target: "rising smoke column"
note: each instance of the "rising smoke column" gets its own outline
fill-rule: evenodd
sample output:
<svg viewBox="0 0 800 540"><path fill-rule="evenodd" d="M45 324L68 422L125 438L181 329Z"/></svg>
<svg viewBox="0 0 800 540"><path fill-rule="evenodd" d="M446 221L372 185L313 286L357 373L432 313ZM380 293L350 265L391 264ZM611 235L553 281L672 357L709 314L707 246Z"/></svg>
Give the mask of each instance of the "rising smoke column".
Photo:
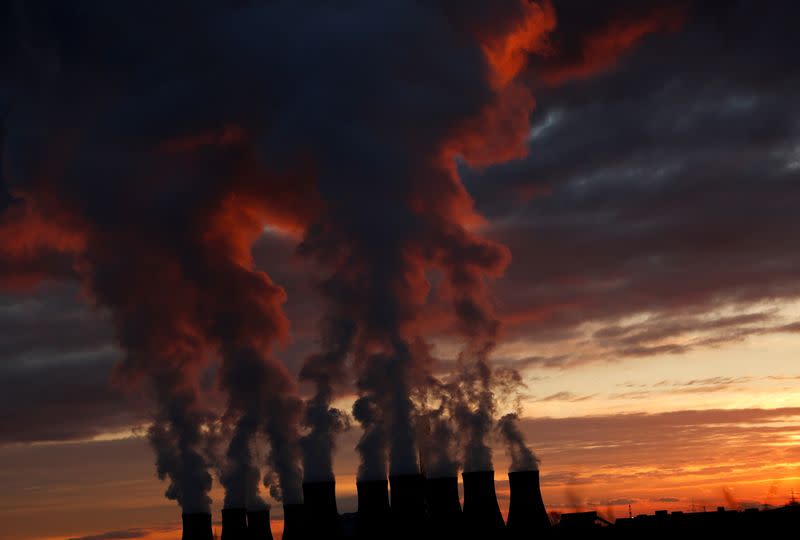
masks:
<svg viewBox="0 0 800 540"><path fill-rule="evenodd" d="M470 343L469 354L474 355L484 390L490 386L487 359L496 331L473 319L493 320L485 299L485 278L500 274L510 258L505 248L479 238L473 230L480 221L458 176L456 158L478 166L523 155L533 101L530 92L514 79L525 63L526 50L536 48L552 23L551 12L527 1L479 2L417 2L397 0L379 3L359 1L342 4L272 2L267 9L284 26L272 25L265 32L287 56L280 73L293 83L276 90L273 124L275 149L267 154L278 163L286 149L305 149L313 162L322 211L305 233L301 252L316 262L323 275L329 307L326 318L354 323L355 334L351 347L359 399L353 413L365 431L358 448L362 458L361 479L384 478L388 460L390 475L418 472L412 393L420 366L410 349L420 330L415 324L428 301L427 271L440 268L446 276L446 287ZM489 424L479 429L476 438L483 444L493 416L491 396L482 396L481 410ZM286 27L286 21L302 21L301 25Z"/></svg>
<svg viewBox="0 0 800 540"><path fill-rule="evenodd" d="M497 407L493 389L495 385L494 374L489 357L496 344L499 323L491 304L487 288L487 278L501 275L511 256L505 247L479 238L463 227L446 228L439 263L445 274L445 295L450 297L460 332L468 340L459 358L458 381L454 388L454 418L459 427L459 434L462 439L464 471L489 470L493 468L489 438ZM527 54L543 46L543 38L555 25L555 16L551 5L547 2L540 5L530 3L518 5L517 17L505 21L505 27L496 34L483 34L483 49L491 69L490 83L497 99L478 119L468 121L465 132L456 136L453 146L445 149L444 155L452 157L454 152L472 166L480 166L525 155L526 150L522 144L525 125L511 123L503 130L497 123L511 115L519 115L532 110L534 102L531 92L515 79L526 64ZM465 212L473 218L469 199L454 197L451 212ZM487 135L481 136L471 131L476 125ZM512 425L516 418L508 418L505 423ZM476 145L476 141L483 141L484 147ZM455 178L458 172L450 172Z"/></svg>
<svg viewBox="0 0 800 540"><path fill-rule="evenodd" d="M314 394L305 404L303 423L310 431L300 440L303 452L304 480L311 482L334 481L333 460L337 434L349 427L349 417L343 412L331 406L334 396L335 385L343 383L346 377L346 358L355 334L355 325L344 316L323 321L322 341L323 352L313 354L307 358L300 373L300 379L314 383Z"/></svg>
<svg viewBox="0 0 800 540"><path fill-rule="evenodd" d="M266 274L254 270L250 247L261 233L268 210L251 196L246 183L235 196L224 200L223 210L211 219L212 227L204 234L212 258L194 267L208 272L202 279L210 288L207 298L211 305L208 310L213 314L208 331L218 341L222 359L220 380L229 397L229 414L240 415L227 456L233 471L251 472L227 478L226 503L232 506L262 507L263 502L253 489L252 474L252 445L257 432L265 433L269 442L269 467L278 477L280 483L271 486L272 496L287 503L302 502L300 459L299 425L301 405L293 379L284 365L271 356L275 343L288 338L288 322L281 308L286 296L283 290L272 282ZM238 158L239 167L251 157L249 145L244 145L248 159ZM255 170L246 170L248 180L259 173ZM248 489L242 492L242 480L249 481L245 485ZM259 190L268 179L261 177ZM269 189L278 189L279 184L271 184Z"/></svg>
<svg viewBox="0 0 800 540"><path fill-rule="evenodd" d="M433 376L429 375L428 379L417 391L419 396L417 410L417 438L420 449L421 461L426 477L433 478L452 477L457 476L461 464L458 458L456 428L454 421L456 390L451 383L446 383Z"/></svg>
<svg viewBox="0 0 800 540"><path fill-rule="evenodd" d="M508 413L499 419L497 423L497 427L506 445L507 452L511 458L510 472L523 471L538 470L539 466L539 460L530 448L525 444L524 437L518 425L519 418L517 414L513 413Z"/></svg>
<svg viewBox="0 0 800 540"><path fill-rule="evenodd" d="M387 458L393 475L418 471L411 395L420 366L410 347L420 330L415 325L429 298L428 270L441 269L460 317L484 305L483 281L500 273L509 260L505 248L480 239L475 231L480 221L458 176L456 158L476 167L522 155L534 99L515 77L551 23L547 10L525 0L470 2L450 0L327 3L315 0L236 3L199 0L188 11L182 5L95 1L74 5L52 1L31 17L32 36L47 35L49 58L38 71L47 81L26 92L8 120L12 191L57 218L61 227L85 238L78 256L79 269L96 304L110 311L126 354L119 376L156 385L160 419L152 438L160 449L158 469L178 485L169 492L198 506L207 499L207 466L200 445L207 417L196 383L210 356L222 356L222 382L231 399L229 419L256 416L271 442L270 465L280 477L284 497L291 503L299 483L297 425L301 412L294 390L270 352L283 332L279 292L248 260L248 247L264 224L281 218L304 230L303 252L317 264L331 290L329 319L351 321L355 328L350 348L361 405L353 414L367 429L359 447L367 470L361 478L385 476ZM233 453L250 437L251 423L243 422ZM247 456L241 455L240 474L253 470ZM488 351L476 337L470 351ZM242 382L236 373L252 373L255 380ZM262 340L252 328L265 323ZM255 390L260 400L239 399Z"/></svg>
<svg viewBox="0 0 800 540"><path fill-rule="evenodd" d="M271 356L272 345L287 335L287 323L281 309L285 295L265 274L254 270L248 249L266 223L298 225L313 206L307 184L290 171L267 171L258 157L256 139L263 125L253 96L258 95L259 81L251 73L260 52L243 46L232 22L239 14L223 3L200 1L188 13L180 6L128 2L44 3L18 17L16 49L24 67L10 84L16 99L7 119L9 189L29 213L45 214L71 241L77 271L96 306L110 313L123 354L116 378L125 385L143 381L153 394L157 408L149 436L157 456L157 475L170 481L166 495L188 512L209 511L210 464L206 451L209 425L215 420L198 381L212 358L221 357L220 381L229 398L227 419L235 423L223 479L234 503L259 504L250 447L256 432L266 433L270 443L269 467L278 474L283 499L295 503L301 497L298 430L300 403L286 368ZM141 27L148 27L148 39L137 39ZM249 81L246 90L229 80ZM48 54L27 54L40 48Z"/></svg>
<svg viewBox="0 0 800 540"><path fill-rule="evenodd" d="M458 264L450 263L448 276L449 284L453 287L454 305L461 333L467 338L467 344L458 359L458 383L455 387L455 397L454 418L459 426L465 471L484 471L493 469L492 451L489 438L493 425L497 407L494 392L494 375L489 357L494 347L499 324L487 300L483 275L479 269L468 269Z"/></svg>

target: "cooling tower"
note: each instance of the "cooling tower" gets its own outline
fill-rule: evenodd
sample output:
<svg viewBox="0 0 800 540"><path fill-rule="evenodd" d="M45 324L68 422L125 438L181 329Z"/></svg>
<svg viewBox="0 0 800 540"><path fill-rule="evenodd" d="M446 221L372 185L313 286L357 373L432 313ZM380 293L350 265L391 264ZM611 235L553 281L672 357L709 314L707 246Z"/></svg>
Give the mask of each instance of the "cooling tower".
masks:
<svg viewBox="0 0 800 540"><path fill-rule="evenodd" d="M425 503L425 480L421 474L413 474L409 475L396 475L390 476L390 494L392 521L395 528L394 532L400 537L405 537L415 533L419 534L426 526L427 517Z"/></svg>
<svg viewBox="0 0 800 540"><path fill-rule="evenodd" d="M513 539L532 538L541 537L550 527L550 521L545 508L541 494L539 478L539 471L509 472L510 494L510 504L507 522L508 536Z"/></svg>
<svg viewBox="0 0 800 540"><path fill-rule="evenodd" d="M464 472L462 476L464 485L464 505L463 512L465 529L469 531L471 537L479 537L492 538L503 533L504 523L497 500L494 482L494 471L476 471L474 472Z"/></svg>
<svg viewBox="0 0 800 540"><path fill-rule="evenodd" d="M183 527L182 532L182 540L214 540L212 531L211 514L207 513L182 513L182 520Z"/></svg>
<svg viewBox="0 0 800 540"><path fill-rule="evenodd" d="M243 508L222 508L222 531L221 540L246 540L247 528L247 511Z"/></svg>
<svg viewBox="0 0 800 540"><path fill-rule="evenodd" d="M463 518L458 491L458 477L430 478L426 480L426 494L427 508L432 536L434 538L460 537L463 531Z"/></svg>
<svg viewBox="0 0 800 540"><path fill-rule="evenodd" d="M338 539L342 537L342 530L335 497L335 481L327 481L323 482L307 482L303 484L303 493L308 536L314 540L331 539Z"/></svg>
<svg viewBox="0 0 800 540"><path fill-rule="evenodd" d="M282 540L307 540L306 527L306 521L304 504L283 504L284 520L284 527Z"/></svg>
<svg viewBox="0 0 800 540"><path fill-rule="evenodd" d="M386 530L389 526L390 512L388 489L388 482L384 480L376 480L372 481L357 481L358 505L358 519L356 529L356 537L360 539L378 539L386 535Z"/></svg>
<svg viewBox="0 0 800 540"><path fill-rule="evenodd" d="M269 508L263 510L251 511L247 512L247 519L248 523L247 530L247 540L273 540L273 536L271 531L270 514Z"/></svg>

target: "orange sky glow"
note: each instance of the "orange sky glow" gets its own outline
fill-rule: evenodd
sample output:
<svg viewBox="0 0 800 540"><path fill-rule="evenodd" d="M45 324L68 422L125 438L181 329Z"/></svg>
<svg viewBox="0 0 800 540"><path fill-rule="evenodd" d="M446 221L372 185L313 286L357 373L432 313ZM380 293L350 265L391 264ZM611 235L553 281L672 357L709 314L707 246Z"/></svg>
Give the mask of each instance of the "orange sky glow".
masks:
<svg viewBox="0 0 800 540"><path fill-rule="evenodd" d="M594 510L608 520L657 510L776 507L800 497L800 76L796 75L797 17L752 1L197 2L187 18L185 5L91 2L72 13L65 2L51 14L15 1L13 18L0 6L0 536L5 540L179 540L181 511L175 500L167 500L151 442L167 427L159 468L178 486L168 494L188 508L207 508L208 471L215 533L219 534L224 490L219 475L253 479L250 457L273 484L299 502L302 469L313 479L316 390L327 416L349 411L360 396L379 421L362 418L338 435L333 467L340 513L357 511L356 481L363 424L401 439L404 453L375 444L377 460L396 471L416 471L415 453L424 438L417 413L420 389L439 398L461 447L450 452L469 456L470 430L462 412L476 407L487 425L516 412L525 443L539 458L543 499L550 513ZM499 506L505 516L509 503L508 469L512 466L497 429L490 436ZM275 540L283 532L282 503L260 492L271 506ZM228 485L228 504L244 506L259 495ZM226 454L229 435L252 419L253 430ZM194 475L175 464L189 457ZM331 455L316 478L328 478Z"/></svg>
<svg viewBox="0 0 800 540"><path fill-rule="evenodd" d="M636 361L586 365L554 372L526 371L529 386L522 427L541 460L542 490L548 510L562 512L593 509L608 517L626 517L630 508L634 514L663 509L681 510L785 504L800 487L800 393L794 389L798 375L786 376L791 360L800 350L800 339L768 337L675 359L665 363ZM178 538L179 508L162 497L163 485L154 477L151 452L144 438L115 433L89 441L0 448L0 476L7 487L0 496L0 514L9 540L39 538L66 539L132 528L148 528L146 539ZM355 511L356 455L352 450L359 435L355 430L342 435L336 460L338 505L341 512ZM508 506L507 459L501 447L495 449L497 494L504 514ZM758 378L748 373L749 361L737 366L737 358L760 352L777 375L761 369ZM217 484L212 491L216 520L223 494ZM273 531L280 530L280 504L273 501ZM594 395L582 395L586 387L595 389ZM704 370L723 374L703 377ZM643 376L651 383L636 382Z"/></svg>

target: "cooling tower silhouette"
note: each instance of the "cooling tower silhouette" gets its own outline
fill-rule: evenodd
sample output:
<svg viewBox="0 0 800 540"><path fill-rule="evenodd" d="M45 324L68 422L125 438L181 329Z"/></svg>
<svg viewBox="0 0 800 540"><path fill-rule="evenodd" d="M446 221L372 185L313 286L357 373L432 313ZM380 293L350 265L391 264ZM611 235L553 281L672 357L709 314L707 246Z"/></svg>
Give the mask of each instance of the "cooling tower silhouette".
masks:
<svg viewBox="0 0 800 540"><path fill-rule="evenodd" d="M504 522L497 500L494 482L494 471L476 471L462 473L464 488L464 506L463 511L465 527L471 537L495 538L502 534L504 529Z"/></svg>
<svg viewBox="0 0 800 540"><path fill-rule="evenodd" d="M214 540L212 531L211 514L207 513L182 513L182 540Z"/></svg>
<svg viewBox="0 0 800 540"><path fill-rule="evenodd" d="M390 476L390 495L393 532L399 537L405 537L415 534L419 535L423 530L427 530L427 519L425 501L425 479L420 473L410 475L398 475Z"/></svg>
<svg viewBox="0 0 800 540"><path fill-rule="evenodd" d="M388 484L387 480L375 480L371 481L357 481L358 505L358 519L356 529L356 537L361 540L378 540L386 535L387 529L390 525L389 521L391 516L389 503Z"/></svg>
<svg viewBox="0 0 800 540"><path fill-rule="evenodd" d="M247 536L247 513L245 508L222 508L222 531L221 540L246 540Z"/></svg>
<svg viewBox="0 0 800 540"><path fill-rule="evenodd" d="M531 471L509 472L510 502L507 524L508 533L510 538L517 539L541 537L544 533L550 529L550 523L541 494L539 476L539 471L531 470Z"/></svg>
<svg viewBox="0 0 800 540"><path fill-rule="evenodd" d="M429 478L425 481L427 508L431 532L433 538L443 538L460 537L463 533L463 516L458 493L458 477Z"/></svg>
<svg viewBox="0 0 800 540"><path fill-rule="evenodd" d="M305 509L303 504L283 504L284 518L284 527L282 540L306 540L307 536L306 531L306 526Z"/></svg>
<svg viewBox="0 0 800 540"><path fill-rule="evenodd" d="M308 537L314 540L334 540L342 537L342 529L335 496L335 481L327 481L323 482L308 482L303 484L303 491L306 521L307 525L306 529Z"/></svg>
<svg viewBox="0 0 800 540"><path fill-rule="evenodd" d="M270 513L270 509L262 509L264 510L250 511L247 512L247 519L248 523L247 530L247 540L273 540L273 536L271 530Z"/></svg>

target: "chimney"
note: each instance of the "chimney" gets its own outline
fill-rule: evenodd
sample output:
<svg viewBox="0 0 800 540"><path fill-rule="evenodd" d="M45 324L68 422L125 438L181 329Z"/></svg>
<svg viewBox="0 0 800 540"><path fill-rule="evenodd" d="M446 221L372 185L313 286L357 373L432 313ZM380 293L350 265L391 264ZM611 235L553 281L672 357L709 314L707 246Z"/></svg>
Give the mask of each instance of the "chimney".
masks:
<svg viewBox="0 0 800 540"><path fill-rule="evenodd" d="M211 514L207 513L182 513L182 520L183 527L182 534L182 540L214 540L212 531Z"/></svg>
<svg viewBox="0 0 800 540"><path fill-rule="evenodd" d="M425 480L421 474L411 474L407 475L396 475L390 476L391 497L391 512L396 533L403 537L413 534L420 534L426 524L427 519L425 503Z"/></svg>
<svg viewBox="0 0 800 540"><path fill-rule="evenodd" d="M222 531L221 540L246 540L247 536L247 511L243 508L222 508Z"/></svg>
<svg viewBox="0 0 800 540"><path fill-rule="evenodd" d="M270 512L269 508L266 509L247 512L247 519L248 523L247 530L247 540L273 540L273 536L271 531Z"/></svg>
<svg viewBox="0 0 800 540"><path fill-rule="evenodd" d="M494 471L475 471L462 473L464 488L464 525L471 535L477 537L492 537L503 532L504 522L497 500L494 482Z"/></svg>
<svg viewBox="0 0 800 540"><path fill-rule="evenodd" d="M306 518L308 525L308 534L310 538L317 539L328 538L333 539L342 538L342 529L335 496L335 480L319 482L303 482L303 492Z"/></svg>
<svg viewBox="0 0 800 540"><path fill-rule="evenodd" d="M550 521L545 508L541 494L538 469L529 471L509 472L510 496L510 503L507 524L510 538L514 539L531 538L538 536L550 529Z"/></svg>
<svg viewBox="0 0 800 540"><path fill-rule="evenodd" d="M463 532L463 518L458 491L458 477L452 477L430 478L426 480L426 496L428 513L434 538L459 537Z"/></svg>
<svg viewBox="0 0 800 540"><path fill-rule="evenodd" d="M296 503L292 504L283 504L284 520L284 527L282 540L305 540L307 536L305 528L306 523L305 509L303 503Z"/></svg>
<svg viewBox="0 0 800 540"><path fill-rule="evenodd" d="M356 538L373 540L385 536L387 524L390 517L390 511L388 489L388 482L385 480L357 481L358 505L358 518L356 530Z"/></svg>

